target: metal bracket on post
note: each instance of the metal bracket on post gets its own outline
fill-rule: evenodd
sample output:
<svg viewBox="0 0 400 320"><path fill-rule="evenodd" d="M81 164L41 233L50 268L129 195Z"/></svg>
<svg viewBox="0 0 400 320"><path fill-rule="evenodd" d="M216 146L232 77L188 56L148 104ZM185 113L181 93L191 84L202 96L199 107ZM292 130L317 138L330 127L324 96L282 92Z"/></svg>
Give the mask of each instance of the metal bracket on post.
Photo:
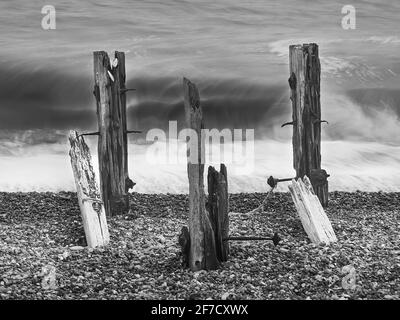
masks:
<svg viewBox="0 0 400 320"><path fill-rule="evenodd" d="M267 181L268 185L272 188L275 188L279 182L283 182L290 181L293 179L297 179L295 178L291 178L277 179L272 176L270 176Z"/></svg>
<svg viewBox="0 0 400 320"><path fill-rule="evenodd" d="M131 89L125 88L121 88L123 89L119 89L119 92L122 93L120 94L125 93L129 91L136 91L136 89L132 88Z"/></svg>
<svg viewBox="0 0 400 320"><path fill-rule="evenodd" d="M282 128L288 125L295 125L295 121L291 121L293 122L288 122L281 125L281 129Z"/></svg>
<svg viewBox="0 0 400 320"><path fill-rule="evenodd" d="M325 123L329 124L329 122L325 120L317 120L319 119L315 120L314 119L313 124L320 123Z"/></svg>
<svg viewBox="0 0 400 320"><path fill-rule="evenodd" d="M88 133L83 133L78 135L78 137L85 136L98 136L101 134L98 132L92 132Z"/></svg>

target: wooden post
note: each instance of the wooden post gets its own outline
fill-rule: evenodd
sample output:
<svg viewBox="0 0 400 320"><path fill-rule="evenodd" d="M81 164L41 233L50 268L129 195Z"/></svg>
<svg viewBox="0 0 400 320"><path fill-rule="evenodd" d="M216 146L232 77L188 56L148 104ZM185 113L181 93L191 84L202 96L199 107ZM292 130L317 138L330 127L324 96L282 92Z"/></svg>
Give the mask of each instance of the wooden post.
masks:
<svg viewBox="0 0 400 320"><path fill-rule="evenodd" d="M94 72L95 84L94 91L97 103L97 111L99 131L98 152L101 189L102 197L107 215L110 216L129 212L129 198L128 191L133 183L129 178L128 173L127 150L126 100L125 93L125 57L123 52L116 52L114 60L111 64L107 53L103 51L94 52Z"/></svg>
<svg viewBox="0 0 400 320"><path fill-rule="evenodd" d="M115 58L118 64L116 68L114 68L116 74L115 78L119 78L119 92L115 97L115 101L118 101L118 97L120 100L121 120L123 128L122 132L123 138L123 151L124 149L123 160L124 164L123 168L125 179L125 192L128 193L130 189L132 189L135 184L129 177L128 166L128 139L127 118L126 95L127 90L135 90L133 89L127 89L126 86L125 53L116 51L115 54ZM118 87L116 84L116 89L118 89ZM135 132L141 132L139 131L132 131ZM118 90L114 91L118 93Z"/></svg>
<svg viewBox="0 0 400 320"><path fill-rule="evenodd" d="M193 131L188 142L188 150L190 153L187 166L189 183L189 224L190 242L189 265L192 271L216 269L219 265L216 253L214 234L210 220L205 208L204 181L203 183L205 142L200 130L204 128L199 94L197 86L184 77L183 82L185 113L188 128Z"/></svg>
<svg viewBox="0 0 400 320"><path fill-rule="evenodd" d="M300 218L303 227L312 243L318 244L323 242L327 244L338 241L331 224L323 209L320 202L314 192L310 180L306 177L297 179L297 182L294 178L292 181L292 185L289 185L289 189L294 203Z"/></svg>
<svg viewBox="0 0 400 320"><path fill-rule="evenodd" d="M227 178L227 172L225 164L220 164L220 173L210 165L208 169L208 200L207 207L210 217L212 226L213 226L216 245L216 251L218 260L221 262L227 261L229 253L229 241L223 241L229 237L228 197Z"/></svg>
<svg viewBox="0 0 400 320"><path fill-rule="evenodd" d="M306 175L310 178L316 194L324 207L328 206L328 185L326 172L323 170L321 175L321 118L320 93L320 64L317 44L306 44L302 45L293 45L289 47L290 69L289 85L291 90L291 96L293 111L292 115L293 121L293 161L296 172L296 176L302 178ZM323 172L325 172L325 181L316 183L314 176L324 176Z"/></svg>
<svg viewBox="0 0 400 320"><path fill-rule="evenodd" d="M83 137L78 135L77 131L71 131L69 135L69 140L71 148L69 153L76 185L78 200L81 212L86 239L88 247L92 248L105 245L109 242L109 233L106 219L104 206L102 202L98 186L95 178L95 174L93 168L91 155L88 147L85 142Z"/></svg>

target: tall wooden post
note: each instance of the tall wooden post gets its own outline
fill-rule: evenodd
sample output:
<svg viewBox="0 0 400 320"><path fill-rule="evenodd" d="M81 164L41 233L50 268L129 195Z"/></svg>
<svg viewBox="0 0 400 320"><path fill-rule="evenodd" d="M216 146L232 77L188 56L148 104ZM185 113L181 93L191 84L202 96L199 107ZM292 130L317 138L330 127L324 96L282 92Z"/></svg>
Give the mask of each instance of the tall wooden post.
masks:
<svg viewBox="0 0 400 320"><path fill-rule="evenodd" d="M203 176L204 171L205 149L205 141L200 130L204 128L199 94L197 86L184 77L183 84L185 112L187 127L192 130L188 144L188 150L191 154L188 157L188 162L187 167L189 183L189 227L190 241L189 266L192 271L216 269L219 265L216 255L214 232L208 215L205 208L205 200Z"/></svg>
<svg viewBox="0 0 400 320"><path fill-rule="evenodd" d="M106 213L109 216L126 213L129 211L129 200L128 191L133 183L128 177L127 146L126 106L125 87L125 57L123 52L116 52L112 64L106 52L102 51L94 52L94 72L95 84L94 91L97 103L97 111L99 131L98 151L101 191Z"/></svg>
<svg viewBox="0 0 400 320"><path fill-rule="evenodd" d="M304 44L302 45L292 45L289 49L290 71L289 85L291 90L291 96L293 112L293 162L297 177L303 178L306 175L310 178L313 188L321 203L324 207L328 205L328 188L327 175L325 170L321 170L321 116L320 93L320 62L317 44Z"/></svg>

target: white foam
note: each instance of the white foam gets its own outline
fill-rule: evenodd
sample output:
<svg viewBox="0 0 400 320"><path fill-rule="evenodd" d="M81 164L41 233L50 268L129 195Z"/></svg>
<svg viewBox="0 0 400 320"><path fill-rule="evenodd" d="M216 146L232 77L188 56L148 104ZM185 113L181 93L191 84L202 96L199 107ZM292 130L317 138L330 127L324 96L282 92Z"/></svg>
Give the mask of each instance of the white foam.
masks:
<svg viewBox="0 0 400 320"><path fill-rule="evenodd" d="M400 191L400 146L391 146L377 143L332 141L324 141L322 145L322 167L332 175L329 179L330 190L351 191ZM16 157L0 157L0 165L2 169L0 177L0 191L52 191L56 192L63 190L74 191L75 187L71 168L67 154L63 155L42 154ZM246 174L237 174L228 164L229 192L266 192L269 188L265 182L269 175L280 178L293 177L291 142L261 141L256 141L255 147L256 153L254 171ZM185 164L150 164L146 158L147 146L130 145L129 166L131 178L136 182L135 191L145 193L188 193L188 180ZM282 183L278 190L287 192L287 184ZM96 173L97 171L97 158L93 157ZM96 154L95 147L91 153Z"/></svg>

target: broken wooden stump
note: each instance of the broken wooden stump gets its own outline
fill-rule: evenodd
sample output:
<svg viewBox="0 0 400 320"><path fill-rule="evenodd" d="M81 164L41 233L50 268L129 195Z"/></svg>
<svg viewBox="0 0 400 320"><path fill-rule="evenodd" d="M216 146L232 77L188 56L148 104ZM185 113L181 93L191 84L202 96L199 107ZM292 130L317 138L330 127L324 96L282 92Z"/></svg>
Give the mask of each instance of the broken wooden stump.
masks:
<svg viewBox="0 0 400 320"><path fill-rule="evenodd" d="M314 244L325 243L327 244L338 241L331 224L318 198L315 194L311 183L307 176L302 179L298 178L297 182L294 178L292 181L292 185L289 185L289 190L298 213L303 227L309 238Z"/></svg>
<svg viewBox="0 0 400 320"><path fill-rule="evenodd" d="M103 51L94 52L94 74L95 82L94 93L96 98L99 133L98 151L101 191L107 216L113 216L117 214L123 214L129 212L129 199L128 190L135 184L129 179L128 172L127 147L127 128L126 119L125 56L123 52L115 52L115 58L111 64L107 53Z"/></svg>
<svg viewBox="0 0 400 320"><path fill-rule="evenodd" d="M190 246L190 236L188 228L186 226L182 227L181 232L178 238L178 242L181 248L182 258L182 264L185 268L189 267Z"/></svg>
<svg viewBox="0 0 400 320"><path fill-rule="evenodd" d="M188 160L187 167L189 183L189 223L190 243L189 266L192 271L217 269L219 265L216 252L214 231L209 217L205 207L205 200L203 176L204 172L205 146L205 140L200 131L204 128L199 94L197 86L184 77L183 83L185 114L187 125L191 132L187 145L188 149Z"/></svg>
<svg viewBox="0 0 400 320"><path fill-rule="evenodd" d="M94 173L90 151L82 136L79 136L76 131L71 131L69 135L69 140L71 148L69 152L76 186L79 205L80 209L87 243L88 247L92 248L105 245L109 243L109 234L104 207Z"/></svg>
<svg viewBox="0 0 400 320"><path fill-rule="evenodd" d="M321 184L315 184L312 175L312 169L321 170L321 122L326 122L321 119L320 90L320 63L318 49L318 44L291 45L289 49L290 69L289 85L291 90L291 98L293 111L292 116L293 121L289 124L293 124L293 162L296 173L296 177L301 178L305 176L310 177L312 183L316 194L324 208L328 205L328 181L326 180Z"/></svg>
<svg viewBox="0 0 400 320"><path fill-rule="evenodd" d="M228 212L229 210L228 199L227 172L225 164L220 164L220 173L213 167L209 165L208 172L208 201L206 205L214 232L214 236L216 244L216 252L218 260L221 262L227 261L229 253L229 241L224 241L224 239L228 238L229 232L229 219Z"/></svg>

